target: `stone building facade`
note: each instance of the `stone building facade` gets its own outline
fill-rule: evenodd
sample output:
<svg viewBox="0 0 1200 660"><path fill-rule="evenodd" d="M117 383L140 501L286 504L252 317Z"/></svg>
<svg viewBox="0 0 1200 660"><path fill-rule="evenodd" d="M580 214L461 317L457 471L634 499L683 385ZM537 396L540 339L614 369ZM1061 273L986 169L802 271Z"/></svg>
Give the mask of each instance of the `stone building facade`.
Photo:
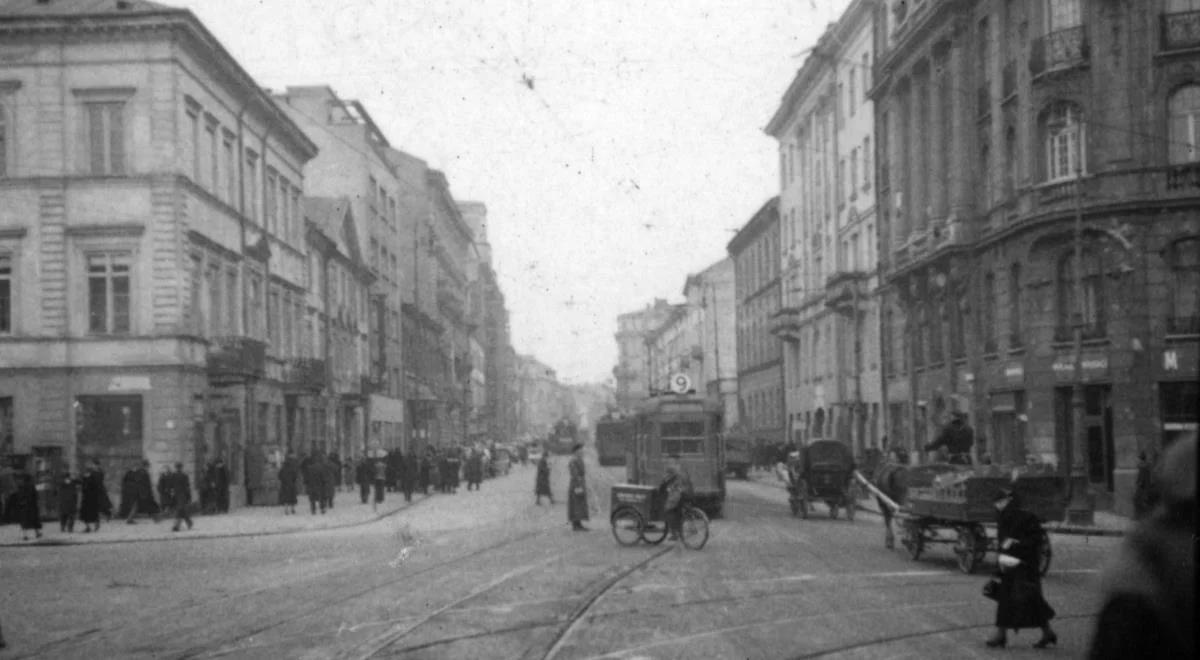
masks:
<svg viewBox="0 0 1200 660"><path fill-rule="evenodd" d="M615 336L618 348L618 363L614 368L616 406L622 411L630 413L649 396L651 385L651 369L645 334L662 325L673 307L663 299L657 299L652 303L647 305L643 309L619 315L617 320L618 328Z"/></svg>
<svg viewBox="0 0 1200 660"><path fill-rule="evenodd" d="M772 321L781 308L780 253L780 231L779 198L775 197L767 201L739 231L726 247L734 265L737 339L739 416L740 426L737 430L769 444L786 442L784 398L783 362L780 341L771 333Z"/></svg>
<svg viewBox="0 0 1200 660"><path fill-rule="evenodd" d="M728 256L702 271L687 278L684 290L690 325L694 326L699 348L697 391L722 404L725 430L739 424L737 335L736 328L734 263Z"/></svg>
<svg viewBox="0 0 1200 660"><path fill-rule="evenodd" d="M1081 469L1096 505L1129 513L1138 451L1159 449L1179 432L1196 429L1198 310L1200 279L1200 183L1194 126L1200 113L1199 34L1190 2L1100 3L1079 0L918 2L889 0L876 13L876 100L881 255L884 278L884 350L889 434L912 448L928 441L952 409L967 412L980 439L976 447L1002 462L1021 462L1031 455L1066 472Z"/></svg>
<svg viewBox="0 0 1200 660"><path fill-rule="evenodd" d="M146 2L50 3L6 2L0 13L0 113L4 134L0 174L0 271L8 284L0 322L0 400L13 411L13 452L77 471L85 460L99 459L113 491L129 464L147 457L155 474L164 466L179 461L195 476L208 461L221 457L231 469L233 505L269 496L270 468L286 444L283 410L290 379L298 376L305 301L305 232L300 203L304 163L315 155L316 146L270 99L191 12Z"/></svg>
<svg viewBox="0 0 1200 660"><path fill-rule="evenodd" d="M825 32L794 79L766 130L780 142L780 206L783 307L772 321L772 330L783 343L786 412L790 438L800 444L817 439L837 439L859 452L880 442L882 421L878 352L879 332L874 165L874 107L867 93L870 84L876 2L857 0Z"/></svg>

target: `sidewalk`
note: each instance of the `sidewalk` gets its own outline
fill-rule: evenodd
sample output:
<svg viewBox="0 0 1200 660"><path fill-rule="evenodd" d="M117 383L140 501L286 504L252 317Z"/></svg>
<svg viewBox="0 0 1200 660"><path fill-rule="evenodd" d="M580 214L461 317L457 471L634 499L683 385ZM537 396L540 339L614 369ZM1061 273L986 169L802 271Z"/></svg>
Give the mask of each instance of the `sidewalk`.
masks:
<svg viewBox="0 0 1200 660"><path fill-rule="evenodd" d="M77 520L74 533L61 532L56 521L43 521L43 538L21 542L21 529L15 524L0 526L0 547L11 547L108 543L125 543L205 538L273 535L347 527L368 523L392 515L429 497L452 497L445 495L423 495L415 492L412 503L406 503L401 492L386 492L384 501L373 512L371 503L362 504L356 487L353 492L341 490L335 494L334 508L324 513L311 514L306 496L301 497L294 515L285 515L281 506L245 507L223 514L193 516L194 528L172 533L174 517L161 518L158 524L148 517L139 517L133 525L115 517L111 522L103 521L99 532L83 533L84 525Z"/></svg>
<svg viewBox="0 0 1200 660"><path fill-rule="evenodd" d="M1105 511L1095 511L1093 525L1089 526L1070 525L1064 522L1048 522L1043 526L1050 533L1090 536L1122 536L1133 527L1133 523L1131 519ZM748 476L748 480L786 490L786 486L773 472L759 471L751 471ZM881 516L877 500L873 496L857 501L858 510Z"/></svg>

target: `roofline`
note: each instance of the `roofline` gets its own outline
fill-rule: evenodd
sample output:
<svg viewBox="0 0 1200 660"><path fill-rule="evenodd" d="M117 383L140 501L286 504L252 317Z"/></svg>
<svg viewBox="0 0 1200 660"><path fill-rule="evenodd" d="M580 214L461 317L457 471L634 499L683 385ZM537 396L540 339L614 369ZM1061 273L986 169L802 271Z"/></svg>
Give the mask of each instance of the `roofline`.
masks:
<svg viewBox="0 0 1200 660"><path fill-rule="evenodd" d="M773 210L775 214L774 220L778 221L778 207L779 197L775 196L766 201L755 213L751 218L735 235L727 245L727 252L732 256L740 251L750 239L762 233L763 226L770 221L769 215Z"/></svg>
<svg viewBox="0 0 1200 660"><path fill-rule="evenodd" d="M192 35L200 44L219 55L209 65L226 69L239 84L257 101L268 116L282 125L309 161L318 153L318 147L276 103L269 93L262 88L193 12L185 8L165 8L157 10L140 11L127 15L110 12L94 12L72 15L0 15L0 34L7 32L31 31L48 33L73 29L85 31L111 29L115 23L117 27L131 30L145 27L184 28L192 30Z"/></svg>

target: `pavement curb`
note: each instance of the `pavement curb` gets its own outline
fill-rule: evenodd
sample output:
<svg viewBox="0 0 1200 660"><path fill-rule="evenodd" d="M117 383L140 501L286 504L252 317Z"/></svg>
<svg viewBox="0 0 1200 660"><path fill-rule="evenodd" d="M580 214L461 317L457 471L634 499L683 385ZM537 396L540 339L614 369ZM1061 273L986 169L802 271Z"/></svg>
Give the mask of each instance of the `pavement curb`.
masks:
<svg viewBox="0 0 1200 660"><path fill-rule="evenodd" d="M1128 531L1101 528L1067 525L1044 525L1045 530L1049 533L1061 535L1070 535L1094 537L1124 537ZM744 480L749 483L757 483L778 488L782 490L786 490L785 486L781 483L769 480L761 480L751 478ZM875 509L859 503L855 505L857 510L882 518L882 513Z"/></svg>
<svg viewBox="0 0 1200 660"><path fill-rule="evenodd" d="M105 545L189 541L217 539L274 536L343 529L370 524L386 519L430 499L431 495L425 495L387 513L377 515L364 520L342 523L319 528L289 529L256 532L200 533L182 533L178 535L147 538L117 538L83 541L68 540L59 537L39 539L25 542L0 542L0 548L26 548Z"/></svg>

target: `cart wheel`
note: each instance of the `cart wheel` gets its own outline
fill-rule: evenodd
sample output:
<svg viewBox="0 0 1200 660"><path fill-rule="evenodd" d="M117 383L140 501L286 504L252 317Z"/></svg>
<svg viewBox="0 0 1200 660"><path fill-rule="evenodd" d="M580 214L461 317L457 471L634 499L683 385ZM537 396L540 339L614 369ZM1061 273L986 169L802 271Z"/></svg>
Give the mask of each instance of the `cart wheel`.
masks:
<svg viewBox="0 0 1200 660"><path fill-rule="evenodd" d="M627 546L635 545L641 537L643 525L642 516L635 510L628 508L621 508L611 516L611 523L613 536L620 545Z"/></svg>
<svg viewBox="0 0 1200 660"><path fill-rule="evenodd" d="M655 545L661 544L668 534L667 524L664 522L644 522L641 527L640 534L640 539L648 544Z"/></svg>
<svg viewBox="0 0 1200 660"><path fill-rule="evenodd" d="M957 539L954 548L958 566L963 573L971 575L978 562L978 552L975 531L970 527L965 526L957 528Z"/></svg>
<svg viewBox="0 0 1200 660"><path fill-rule="evenodd" d="M1052 561L1052 548L1048 534L1043 529L1039 540L1038 565L1039 571L1041 576L1045 576L1048 572Z"/></svg>
<svg viewBox="0 0 1200 660"><path fill-rule="evenodd" d="M682 544L692 550L699 550L703 548L709 538L709 526L707 516L699 508L689 507L683 512L682 525Z"/></svg>
<svg viewBox="0 0 1200 660"><path fill-rule="evenodd" d="M902 545L908 550L910 557L914 560L918 560L924 548L924 543L923 530L919 524L912 521L905 521L902 527L903 534L901 540Z"/></svg>

